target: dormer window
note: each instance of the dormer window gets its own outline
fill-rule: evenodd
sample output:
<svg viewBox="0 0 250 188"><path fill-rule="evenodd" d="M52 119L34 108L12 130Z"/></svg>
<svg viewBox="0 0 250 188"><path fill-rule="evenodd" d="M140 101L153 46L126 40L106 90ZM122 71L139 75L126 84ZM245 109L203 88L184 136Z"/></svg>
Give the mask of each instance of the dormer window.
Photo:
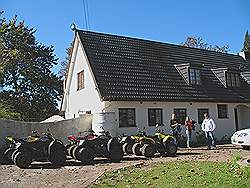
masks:
<svg viewBox="0 0 250 188"><path fill-rule="evenodd" d="M240 87L240 71L239 69L225 68L218 68L214 69L211 69L214 74L221 82L223 84L225 88Z"/></svg>
<svg viewBox="0 0 250 188"><path fill-rule="evenodd" d="M240 87L240 77L239 73L229 72L227 70L226 75L226 83L227 87Z"/></svg>
<svg viewBox="0 0 250 188"><path fill-rule="evenodd" d="M179 73L188 85L201 85L201 76L202 70L204 66L203 64L199 63L186 63L184 64L176 64L175 67Z"/></svg>
<svg viewBox="0 0 250 188"><path fill-rule="evenodd" d="M189 83L192 85L199 85L201 84L200 69L194 68L189 68Z"/></svg>

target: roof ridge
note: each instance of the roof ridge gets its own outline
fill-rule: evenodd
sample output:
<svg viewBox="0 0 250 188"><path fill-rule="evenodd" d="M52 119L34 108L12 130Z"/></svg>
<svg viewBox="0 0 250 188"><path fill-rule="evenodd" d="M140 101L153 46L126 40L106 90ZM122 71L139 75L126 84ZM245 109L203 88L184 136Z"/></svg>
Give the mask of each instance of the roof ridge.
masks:
<svg viewBox="0 0 250 188"><path fill-rule="evenodd" d="M129 36L113 34L109 33L105 33L101 32L93 31L86 30L76 29L76 31L82 32L95 34L102 35L110 36L115 37L121 37L127 39L137 40L142 41L151 42L163 45L176 46L174 47L186 48L194 50L203 51L210 53L218 54L220 55L222 54L226 56L234 56L239 58L243 58L237 54L227 53L218 52L210 50L198 48L189 47L176 44L163 42L164 41L157 41L152 39L138 38Z"/></svg>

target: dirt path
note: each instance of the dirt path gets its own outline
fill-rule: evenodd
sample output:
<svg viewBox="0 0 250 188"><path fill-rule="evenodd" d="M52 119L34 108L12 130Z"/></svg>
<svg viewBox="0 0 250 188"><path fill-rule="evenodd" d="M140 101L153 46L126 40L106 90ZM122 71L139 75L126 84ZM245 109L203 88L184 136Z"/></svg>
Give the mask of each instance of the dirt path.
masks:
<svg viewBox="0 0 250 188"><path fill-rule="evenodd" d="M48 163L34 163L30 169L20 169L13 165L0 165L0 187L23 187L27 188L32 187L32 188L37 187L88 187L92 183L105 172L116 169L122 168L133 165L137 166L146 165L157 162L163 162L179 160L188 160L211 161L226 162L232 158L233 154L238 153L243 157L250 157L250 151L243 150L239 147L237 147L230 145L222 145L224 146L219 146L214 150L208 150L204 147L189 149L179 149L177 157L158 157L151 159L145 159L144 157L128 156L124 157L124 160L120 163L110 163L105 159L96 159L94 164L85 166L83 166L78 162L72 160L67 162L66 166L59 168L54 168Z"/></svg>

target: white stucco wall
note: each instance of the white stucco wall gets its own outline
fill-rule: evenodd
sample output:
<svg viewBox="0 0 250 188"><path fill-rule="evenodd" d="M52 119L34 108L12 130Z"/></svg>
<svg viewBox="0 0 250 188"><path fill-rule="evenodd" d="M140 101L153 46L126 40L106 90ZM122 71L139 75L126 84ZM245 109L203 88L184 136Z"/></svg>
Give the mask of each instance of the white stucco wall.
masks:
<svg viewBox="0 0 250 188"><path fill-rule="evenodd" d="M123 134L129 135L137 133L137 128L143 129L145 126L147 134L153 134L155 130L155 127L148 127L148 108L163 108L163 122L165 125L164 130L169 133L171 133L169 125L169 122L171 118L171 114L173 113L174 108L187 108L187 115L198 122L198 108L208 108L209 110L210 117L212 117L216 123L217 127L214 133L216 138L220 140L226 134L229 138L234 133L236 129L235 125L234 108L239 104L231 103L228 104L228 119L219 119L217 111L217 104L226 104L224 103L213 103L179 102L143 102L142 104L139 102L119 102L116 101L112 102L106 102L104 105L108 107L104 110L107 112L115 112L116 120L116 125L117 135ZM118 108L136 108L136 126L138 127L133 127L119 128L119 115ZM195 131L201 130L201 126L197 126ZM182 129L182 134L185 135L185 126Z"/></svg>
<svg viewBox="0 0 250 188"><path fill-rule="evenodd" d="M92 113L100 112L102 109L104 104L101 102L98 91L97 91L94 80L91 74L91 71L88 64L86 56L81 44L78 39L75 42L74 50L75 49L76 50L76 54L75 59L72 59L73 72L72 73L72 80L71 80L68 94L66 95L67 99L67 103L65 111L65 118L68 119L80 116L78 115L87 111L91 110ZM84 89L77 91L77 73L82 72L80 71L84 70Z"/></svg>
<svg viewBox="0 0 250 188"><path fill-rule="evenodd" d="M74 135L80 133L78 132L83 132L90 131L91 129L92 119L92 115L90 114L86 114L78 118L72 119L59 121L55 122L47 122L43 123L39 122L26 122L16 121L10 120L0 119L0 151L4 147L6 146L4 140L6 136L11 136L19 138L24 138L32 134L32 131L36 130L40 134L43 132L47 132L48 127L49 128L54 137L64 142L64 144L68 143L67 136L70 135Z"/></svg>

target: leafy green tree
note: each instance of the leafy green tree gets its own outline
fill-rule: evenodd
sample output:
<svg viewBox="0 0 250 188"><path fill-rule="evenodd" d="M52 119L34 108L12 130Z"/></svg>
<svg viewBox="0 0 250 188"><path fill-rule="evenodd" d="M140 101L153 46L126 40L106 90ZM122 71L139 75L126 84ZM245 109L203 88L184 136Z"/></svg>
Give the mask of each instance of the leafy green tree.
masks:
<svg viewBox="0 0 250 188"><path fill-rule="evenodd" d="M73 43L72 41L70 45L66 50L67 55L65 59L65 60L60 63L61 67L60 68L59 75L65 78L66 78L68 70L68 68L70 61L73 50Z"/></svg>
<svg viewBox="0 0 250 188"><path fill-rule="evenodd" d="M220 46L216 45L211 45L205 42L201 37L189 36L184 43L181 43L181 45L188 47L195 48L204 49L208 50L213 51L224 53L228 53L226 52L230 51L229 49L229 45Z"/></svg>
<svg viewBox="0 0 250 188"><path fill-rule="evenodd" d="M13 111L13 109L2 101L0 101L0 118L9 119L17 120L21 120L22 118L21 119L21 114Z"/></svg>
<svg viewBox="0 0 250 188"><path fill-rule="evenodd" d="M245 52L245 56L246 60L250 60L250 34L249 36L248 31L246 31L244 41L243 47L242 51Z"/></svg>
<svg viewBox="0 0 250 188"><path fill-rule="evenodd" d="M0 15L0 87L2 88L0 91L0 98L13 107L16 112L21 114L22 120L29 121L40 121L50 116L58 113L57 104L62 94L62 82L60 77L53 73L51 69L56 65L58 60L54 54L53 46L48 47L38 42L33 34L37 31L24 25L24 21L20 22L17 21L17 15L12 20L8 21Z"/></svg>
<svg viewBox="0 0 250 188"><path fill-rule="evenodd" d="M250 52L250 34L249 36L248 31L246 31L244 41L244 43L242 51L246 52Z"/></svg>

